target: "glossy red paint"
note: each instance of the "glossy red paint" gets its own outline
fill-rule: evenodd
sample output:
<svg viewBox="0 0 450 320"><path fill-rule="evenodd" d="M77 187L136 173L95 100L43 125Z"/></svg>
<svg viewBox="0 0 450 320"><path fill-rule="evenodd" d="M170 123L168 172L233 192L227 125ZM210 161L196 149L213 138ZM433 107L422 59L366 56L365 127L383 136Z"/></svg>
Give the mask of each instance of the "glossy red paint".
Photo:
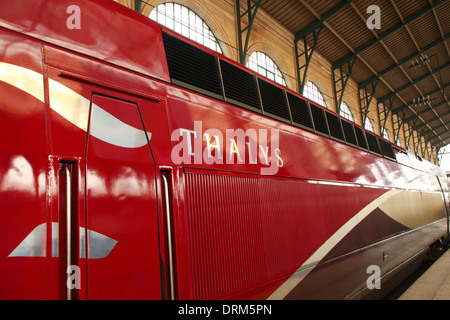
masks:
<svg viewBox="0 0 450 320"><path fill-rule="evenodd" d="M106 0L95 0L91 1L76 1L72 3L44 1L37 2L24 10L24 5L20 1L6 5L2 4L2 16L0 20L0 26L22 33L76 52L84 54L118 66L131 69L143 74L168 81L167 64L164 53L161 34L158 26L145 17L130 10L124 14L124 7L112 1ZM72 5L78 6L80 15L80 29L69 29L67 25L72 15L68 8ZM136 30L130 33L129 30Z"/></svg>
<svg viewBox="0 0 450 320"><path fill-rule="evenodd" d="M345 298L363 282L367 263L380 263L371 256L384 249L388 239L396 267L404 262L401 252L405 239L414 240L418 251L447 233L443 228L410 228L395 221L379 210L376 200L396 192L412 190L424 195L444 192L448 204L448 186L442 176L440 185L436 176L437 168L399 149L395 150L397 162L302 129L171 84L163 43L161 30L174 34L146 18L111 1L74 1L82 13L80 30L67 29L67 4L60 1L34 1L32 5L21 1L0 3L0 132L2 136L0 164L0 205L2 209L0 229L0 299L66 299L68 294L66 282L67 252L72 251L70 264L79 267L79 286L70 291L74 299L264 299L269 297L306 263L318 264L316 270L281 298L307 298L313 291L318 297ZM179 163L173 153L182 139L174 133L181 129L190 132L192 147L200 157L188 156L190 164ZM235 143L243 159L240 163L228 135L237 134L237 130L254 130L255 144ZM344 284L330 272L334 266L341 271L352 265L358 277ZM215 159L220 163L208 163L207 142L220 146L221 164L216 147ZM319 280L325 274L334 288L323 293ZM443 224L443 214L432 225ZM69 220L72 232L65 232ZM234 65L230 60L206 50ZM71 219L65 218L69 207ZM271 168L272 174L262 173Z"/></svg>

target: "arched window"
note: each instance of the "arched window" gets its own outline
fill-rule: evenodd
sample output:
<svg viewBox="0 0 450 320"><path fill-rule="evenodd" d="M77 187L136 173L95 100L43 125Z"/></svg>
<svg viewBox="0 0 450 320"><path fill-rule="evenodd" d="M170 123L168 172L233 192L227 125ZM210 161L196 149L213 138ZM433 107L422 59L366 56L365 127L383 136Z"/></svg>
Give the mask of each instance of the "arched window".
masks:
<svg viewBox="0 0 450 320"><path fill-rule="evenodd" d="M387 128L383 128L382 132L380 133L382 133L382 137L387 140L389 140L389 135L386 129Z"/></svg>
<svg viewBox="0 0 450 320"><path fill-rule="evenodd" d="M286 83L279 68L272 59L262 52L258 51L252 53L247 63L247 67L256 72L286 87Z"/></svg>
<svg viewBox="0 0 450 320"><path fill-rule="evenodd" d="M193 11L186 7L176 3L162 3L153 9L150 15L150 18L182 35L207 47L220 53L222 53L218 41L205 22L196 14Z"/></svg>
<svg viewBox="0 0 450 320"><path fill-rule="evenodd" d="M317 103L322 106L326 107L324 98L322 94L316 85L310 81L309 81L304 85L303 95L307 98Z"/></svg>
<svg viewBox="0 0 450 320"><path fill-rule="evenodd" d="M374 132L374 129L372 124L369 118L366 118L366 119L364 127L365 129L371 132Z"/></svg>
<svg viewBox="0 0 450 320"><path fill-rule="evenodd" d="M342 102L340 108L340 115L349 120L353 122L354 122L354 118L350 109L348 105L344 102Z"/></svg>

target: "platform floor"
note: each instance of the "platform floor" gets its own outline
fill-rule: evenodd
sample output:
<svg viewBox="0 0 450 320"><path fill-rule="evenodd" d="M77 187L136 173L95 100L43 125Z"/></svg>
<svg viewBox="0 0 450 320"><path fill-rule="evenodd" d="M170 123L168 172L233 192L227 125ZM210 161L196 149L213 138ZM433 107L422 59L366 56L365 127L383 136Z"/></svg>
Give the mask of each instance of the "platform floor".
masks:
<svg viewBox="0 0 450 320"><path fill-rule="evenodd" d="M450 300L450 250L447 250L423 275L400 296L398 300Z"/></svg>

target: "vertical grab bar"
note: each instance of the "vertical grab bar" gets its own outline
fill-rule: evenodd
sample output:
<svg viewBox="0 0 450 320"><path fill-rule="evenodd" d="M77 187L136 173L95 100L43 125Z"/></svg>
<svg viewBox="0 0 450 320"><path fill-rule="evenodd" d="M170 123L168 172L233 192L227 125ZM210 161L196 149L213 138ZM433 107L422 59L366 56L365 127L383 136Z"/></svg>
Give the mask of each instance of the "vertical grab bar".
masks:
<svg viewBox="0 0 450 320"><path fill-rule="evenodd" d="M171 226L170 211L169 198L169 194L168 181L164 174L161 175L164 185L164 191L165 207L167 227L168 252L169 264L169 268L170 288L171 288L170 292L171 300L174 300L174 285L173 270L172 251L172 247Z"/></svg>
<svg viewBox="0 0 450 320"><path fill-rule="evenodd" d="M71 207L71 184L72 186L71 177L71 173L69 167L65 166L66 183L66 274L66 294L67 300L72 300L72 290L67 282L71 273L67 273L72 264L71 257L71 237L72 239L71 230L71 220L72 216Z"/></svg>

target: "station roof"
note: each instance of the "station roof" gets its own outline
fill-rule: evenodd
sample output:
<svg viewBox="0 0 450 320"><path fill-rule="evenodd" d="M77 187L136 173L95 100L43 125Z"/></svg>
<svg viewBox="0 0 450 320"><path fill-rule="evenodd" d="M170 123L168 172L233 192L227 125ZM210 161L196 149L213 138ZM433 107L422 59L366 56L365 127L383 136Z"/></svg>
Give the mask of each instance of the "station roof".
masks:
<svg viewBox="0 0 450 320"><path fill-rule="evenodd" d="M296 35L296 40L303 44L305 40L309 49L313 48L332 63L335 76L336 92L340 87L339 74L349 75L359 86L359 94L367 90L367 97L373 97L391 111L385 115L395 114L410 127L438 148L450 144L450 103L448 99L450 92L450 1L443 0L273 0L261 0L260 7ZM379 8L380 15L379 26L376 25L376 11L367 10L374 4Z"/></svg>

